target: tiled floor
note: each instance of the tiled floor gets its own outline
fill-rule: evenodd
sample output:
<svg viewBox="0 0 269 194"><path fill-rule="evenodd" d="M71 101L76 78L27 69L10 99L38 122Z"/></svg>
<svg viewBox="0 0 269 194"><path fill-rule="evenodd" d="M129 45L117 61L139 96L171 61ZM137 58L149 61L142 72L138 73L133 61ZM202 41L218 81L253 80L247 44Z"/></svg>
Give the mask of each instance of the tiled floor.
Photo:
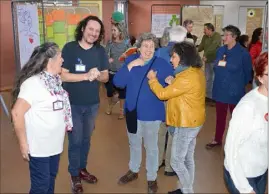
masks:
<svg viewBox="0 0 269 194"><path fill-rule="evenodd" d="M130 184L123 186L117 185L117 181L120 176L128 170L129 148L125 126L125 122L117 120L119 110L119 106L115 107L114 113L110 116L104 114L106 102L102 96L100 109L94 133L92 139L92 145L88 160L88 169L100 179L97 185L89 185L83 182L85 193L147 193L147 188L145 170L145 160L143 159L139 175L139 179ZM207 120L197 140L195 157L196 163L196 173L194 189L196 193L227 193L223 178L223 152L222 148L217 148L208 152L204 147L212 137L214 133L215 119L215 107L207 106ZM22 160L16 139L11 126L10 121L3 112L1 107L1 193L27 193L29 190L29 177L28 164ZM67 154L67 149L68 141L66 138L64 151L61 157L60 167L56 183L56 193L70 193L70 178L67 169L68 165ZM167 177L163 175L163 168L158 173L159 193L165 193L174 189L177 183L177 177ZM8 104L10 100L9 94L5 93L4 98Z"/></svg>

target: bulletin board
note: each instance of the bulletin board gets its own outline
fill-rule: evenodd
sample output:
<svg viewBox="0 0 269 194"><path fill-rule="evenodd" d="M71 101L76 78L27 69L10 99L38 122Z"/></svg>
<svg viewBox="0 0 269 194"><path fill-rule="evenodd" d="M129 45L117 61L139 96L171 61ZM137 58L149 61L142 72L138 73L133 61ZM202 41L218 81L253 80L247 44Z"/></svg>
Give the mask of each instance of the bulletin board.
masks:
<svg viewBox="0 0 269 194"><path fill-rule="evenodd" d="M252 7L246 6L240 6L239 9L238 16L239 20L238 21L238 26L241 32L241 34L246 34L251 38L253 31L257 28L262 26L264 22L264 18L265 8L264 6L250 6Z"/></svg>
<svg viewBox="0 0 269 194"><path fill-rule="evenodd" d="M187 5L182 7L182 12L181 10L182 16L182 22L187 19L191 19L194 23L192 34L196 35L198 37L197 42L197 44L201 44L200 43L204 34L203 32L205 22L206 23L210 23L214 24L214 10L213 6L209 5L199 5L201 6L193 5Z"/></svg>
<svg viewBox="0 0 269 194"><path fill-rule="evenodd" d="M59 4L55 3L45 3L41 0L30 1L26 0L26 1L17 0L12 2L12 17L14 37L15 58L17 70L18 72L25 64L27 62L35 47L45 42L51 41L57 43L61 49L67 42L74 40L74 34L77 23L84 18L90 15L100 16L100 9L99 3L90 3L89 1L81 2L77 5L75 5L67 1L64 3Z"/></svg>
<svg viewBox="0 0 269 194"><path fill-rule="evenodd" d="M74 40L74 33L77 25L79 21L90 15L94 15L99 17L100 12L99 11L99 5L95 3L95 4L87 4L87 8L80 3L79 6L58 6L46 4L43 9L44 9L44 21L45 27L43 32L42 29L43 24L40 20L40 42L42 43L45 41L54 42L58 44L61 49L66 43ZM39 9L40 16L42 13L41 9Z"/></svg>
<svg viewBox="0 0 269 194"><path fill-rule="evenodd" d="M263 21L263 15L264 9L262 8L247 8L247 12L246 29L246 34L250 36L252 36L253 31L257 28L260 27L262 27Z"/></svg>
<svg viewBox="0 0 269 194"><path fill-rule="evenodd" d="M160 4L155 4L151 6L151 32L157 36L159 38L161 38L166 27L172 26L173 23L176 23L178 25L180 25L180 17L181 5L179 4L168 4L170 5L164 4L166 5Z"/></svg>

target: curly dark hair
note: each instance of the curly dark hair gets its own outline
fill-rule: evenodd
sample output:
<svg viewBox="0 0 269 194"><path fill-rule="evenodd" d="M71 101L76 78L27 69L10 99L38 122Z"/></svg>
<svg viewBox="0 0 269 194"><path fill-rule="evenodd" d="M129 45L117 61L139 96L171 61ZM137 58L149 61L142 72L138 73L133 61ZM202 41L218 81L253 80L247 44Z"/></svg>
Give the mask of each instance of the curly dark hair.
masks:
<svg viewBox="0 0 269 194"><path fill-rule="evenodd" d="M91 20L95 21L99 23L101 27L100 34L97 41L93 44L100 44L100 43L104 38L105 32L104 25L100 19L96 16L93 16L91 15L87 17L79 22L76 28L75 33L75 40L77 41L81 41L83 36L83 31L87 25L90 20Z"/></svg>
<svg viewBox="0 0 269 194"><path fill-rule="evenodd" d="M52 58L56 56L59 49L59 46L55 43L51 42L48 42L36 47L33 52L28 62L24 65L22 69L18 75L16 80L14 86L12 93L12 97L11 108L13 108L19 94L22 83L27 79L33 76L38 74L43 71L44 71L47 66L49 59Z"/></svg>
<svg viewBox="0 0 269 194"><path fill-rule="evenodd" d="M182 41L184 42L177 43L174 45L171 51L171 55L174 53L178 54L180 58L180 64L187 66L189 66L197 68L201 68L203 64L200 56L194 44L190 43L186 41Z"/></svg>

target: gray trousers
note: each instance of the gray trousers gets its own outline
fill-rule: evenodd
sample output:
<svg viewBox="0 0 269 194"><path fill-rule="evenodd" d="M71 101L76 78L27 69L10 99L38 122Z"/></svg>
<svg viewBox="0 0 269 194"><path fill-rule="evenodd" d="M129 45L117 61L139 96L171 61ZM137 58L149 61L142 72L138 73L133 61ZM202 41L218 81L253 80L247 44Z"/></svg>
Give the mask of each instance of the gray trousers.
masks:
<svg viewBox="0 0 269 194"><path fill-rule="evenodd" d="M206 97L212 99L212 91L213 87L214 75L214 64L213 62L211 63L206 63L205 65L205 69L206 85Z"/></svg>
<svg viewBox="0 0 269 194"><path fill-rule="evenodd" d="M172 140L172 136L169 132L168 135L167 147L166 152L165 149L166 136L168 129L165 123L163 121L160 126L159 133L158 141L159 157L159 167L162 164L164 156L164 151L165 151L165 171L168 172L173 172L173 170L170 164L171 154Z"/></svg>
<svg viewBox="0 0 269 194"><path fill-rule="evenodd" d="M182 186L182 189L181 189L183 193L194 193L193 188L194 179L195 175L195 171L194 152L196 144L196 138L202 126L198 126L200 127L192 128L175 128L175 130L173 134L172 149L171 154L171 165L173 169L176 173Z"/></svg>

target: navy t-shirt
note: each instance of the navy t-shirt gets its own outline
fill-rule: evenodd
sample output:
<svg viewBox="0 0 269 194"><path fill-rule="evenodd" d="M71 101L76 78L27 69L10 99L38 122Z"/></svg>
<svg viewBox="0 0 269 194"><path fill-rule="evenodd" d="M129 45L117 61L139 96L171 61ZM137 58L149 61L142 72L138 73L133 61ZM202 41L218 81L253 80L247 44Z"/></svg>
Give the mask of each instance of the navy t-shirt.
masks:
<svg viewBox="0 0 269 194"><path fill-rule="evenodd" d="M63 64L63 68L67 69L70 73L77 74L82 74L87 72L91 69L96 67L100 71L108 70L109 63L108 61L108 57L105 51L104 47L98 44L93 46L92 48L86 50L81 47L77 41L73 41L66 44L62 50L62 56L64 60ZM90 105L99 103L99 82L97 80L90 82L91 81L71 82L65 82L63 85L64 89L69 93L69 97L71 105ZM76 71L76 64L81 64L85 65L85 71Z"/></svg>

